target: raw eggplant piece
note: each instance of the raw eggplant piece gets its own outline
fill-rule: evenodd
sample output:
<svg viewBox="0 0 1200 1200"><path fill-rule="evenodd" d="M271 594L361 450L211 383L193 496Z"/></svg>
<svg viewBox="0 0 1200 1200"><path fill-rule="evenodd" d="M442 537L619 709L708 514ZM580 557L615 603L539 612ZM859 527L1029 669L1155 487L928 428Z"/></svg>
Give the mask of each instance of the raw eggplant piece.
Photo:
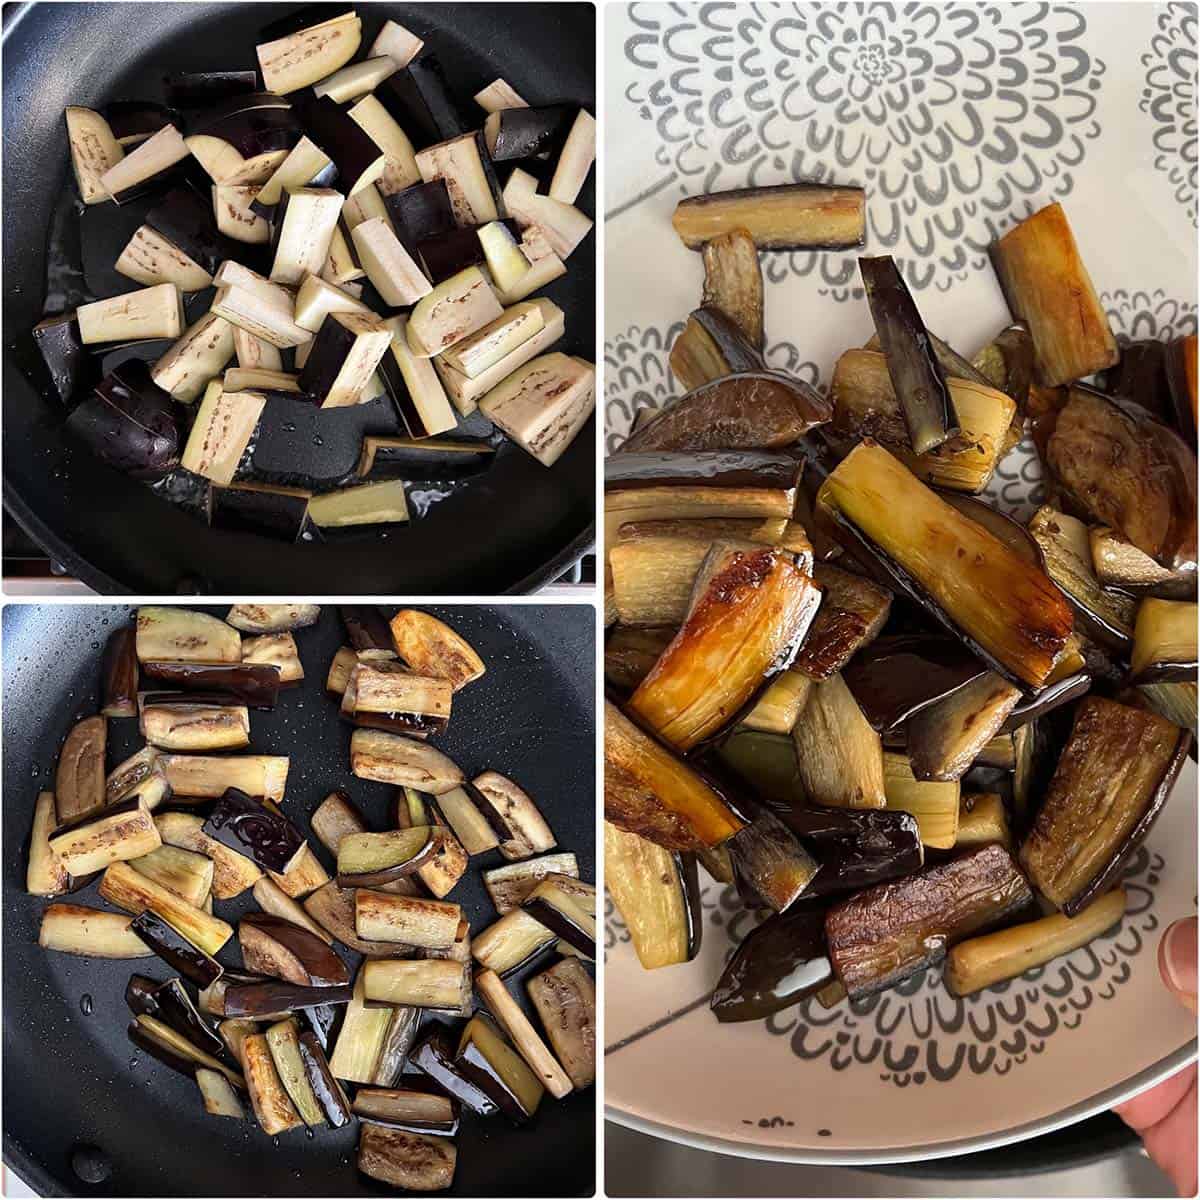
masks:
<svg viewBox="0 0 1200 1200"><path fill-rule="evenodd" d="M826 915L825 932L831 961L837 977L854 1001L891 987L943 959L949 946L1004 922L1032 904L1034 897L1028 883L1005 848L992 844L959 855L947 862L900 880L877 885L835 905Z"/></svg>
<svg viewBox="0 0 1200 1200"><path fill-rule="evenodd" d="M118 718L137 716L138 665L135 640L135 629L131 626L125 626L111 634L106 643L102 667L103 693L104 701L101 711L102 716Z"/></svg>
<svg viewBox="0 0 1200 1200"><path fill-rule="evenodd" d="M273 225L278 223L278 210L285 192L296 189L331 187L338 179L337 168L327 154L307 136L302 136L266 181L260 185L250 207L256 215Z"/></svg>
<svg viewBox="0 0 1200 1200"><path fill-rule="evenodd" d="M205 821L202 830L205 836L249 858L264 869L284 873L295 864L306 843L303 837L290 821L255 798L231 786L224 793Z"/></svg>
<svg viewBox="0 0 1200 1200"><path fill-rule="evenodd" d="M349 1004L353 991L349 984L310 986L300 986L284 980L267 979L255 982L238 982L224 989L223 1003L225 1016L261 1019L272 1019L284 1014L320 1006Z"/></svg>
<svg viewBox="0 0 1200 1200"><path fill-rule="evenodd" d="M916 778L906 754L887 752L882 755L887 809L910 814L916 819L923 845L936 849L947 850L953 848L956 842L961 793L959 780L931 781Z"/></svg>
<svg viewBox="0 0 1200 1200"><path fill-rule="evenodd" d="M286 756L252 755L211 756L166 754L161 756L160 762L172 790L177 796L210 799L220 799L228 789L235 789L277 804L283 800L290 760Z"/></svg>
<svg viewBox="0 0 1200 1200"><path fill-rule="evenodd" d="M80 337L79 327L73 312L44 318L33 328L32 335L58 397L66 404L81 390L89 374L90 362Z"/></svg>
<svg viewBox="0 0 1200 1200"><path fill-rule="evenodd" d="M373 56L342 68L313 86L313 94L318 97L328 97L338 103L343 104L368 94L391 73L397 69L397 65L387 56Z"/></svg>
<svg viewBox="0 0 1200 1200"><path fill-rule="evenodd" d="M143 141L167 124L178 119L178 115L164 105L149 101L135 100L118 100L109 102L104 109L104 115L114 136L123 147L135 145Z"/></svg>
<svg viewBox="0 0 1200 1200"><path fill-rule="evenodd" d="M125 152L104 117L96 111L79 106L68 106L64 111L73 170L80 197L85 205L102 203L110 199L110 195L102 180L109 170L120 162Z"/></svg>
<svg viewBox="0 0 1200 1200"><path fill-rule="evenodd" d="M505 215L498 200L499 190L495 182L495 175L480 133L465 133L419 150L414 157L423 182L431 183L439 179L445 181L456 223L461 226L472 227L485 225Z"/></svg>
<svg viewBox="0 0 1200 1200"><path fill-rule="evenodd" d="M163 356L159 358L150 369L150 376L156 385L182 403L191 403L197 400L234 354L234 326L210 311L191 324Z"/></svg>
<svg viewBox="0 0 1200 1200"><path fill-rule="evenodd" d="M577 207L538 193L536 180L518 167L511 175L503 193L503 201L509 212L526 234L534 227L545 242L549 252L563 259L568 258L590 233L594 222Z"/></svg>
<svg viewBox="0 0 1200 1200"><path fill-rule="evenodd" d="M378 887L413 874L434 855L439 842L438 831L430 826L418 826L407 829L391 830L378 833L362 832L346 832L340 837L337 852L338 886L342 888L367 888Z"/></svg>
<svg viewBox="0 0 1200 1200"><path fill-rule="evenodd" d="M388 164L384 151L349 113L329 96L317 96L303 104L302 117L306 131L314 142L330 157L336 169L339 191L346 196L352 196L379 180Z"/></svg>
<svg viewBox="0 0 1200 1200"><path fill-rule="evenodd" d="M374 958L406 957L412 949L399 943L377 941L359 938L355 928L354 889L343 889L333 880L315 890L303 902L303 908L310 917L324 928L338 941L361 954Z"/></svg>
<svg viewBox="0 0 1200 1200"><path fill-rule="evenodd" d="M440 958L424 958L417 960L392 959L385 961L369 960L363 964L365 1002L368 1006L379 1005L410 1007L459 1015L469 1010L471 990L471 972L466 964Z"/></svg>
<svg viewBox="0 0 1200 1200"><path fill-rule="evenodd" d="M148 225L142 225L133 234L114 265L115 271L145 286L172 283L183 293L199 291L211 285L211 274L168 240Z"/></svg>
<svg viewBox="0 0 1200 1200"><path fill-rule="evenodd" d="M355 923L358 936L370 940L396 942L432 949L446 949L454 943L462 913L459 905L439 900L380 892L359 887L355 893Z"/></svg>
<svg viewBox="0 0 1200 1200"><path fill-rule="evenodd" d="M301 390L320 399L319 407L330 408L353 405L391 345L393 333L372 313L332 313L323 323L314 340L313 347L299 378Z"/></svg>
<svg viewBox="0 0 1200 1200"><path fill-rule="evenodd" d="M1165 803L1192 741L1190 733L1150 712L1136 709L1096 696L1086 696L1077 706L1071 735L1060 756L1041 808L1020 851L1020 861L1041 893L1069 917L1082 912L1119 879L1123 865L1145 837Z"/></svg>
<svg viewBox="0 0 1200 1200"><path fill-rule="evenodd" d="M1174 683L1195 683L1197 678L1197 604L1148 598L1138 606L1130 664L1130 682L1135 685Z"/></svg>
<svg viewBox="0 0 1200 1200"><path fill-rule="evenodd" d="M216 960L152 911L143 911L131 921L129 927L157 956L199 989L210 987L221 975L223 968Z"/></svg>
<svg viewBox="0 0 1200 1200"><path fill-rule="evenodd" d="M918 454L925 454L961 431L953 398L916 306L892 257L859 258L859 266L875 326L885 354L888 369L913 450Z"/></svg>
<svg viewBox="0 0 1200 1200"><path fill-rule="evenodd" d="M815 680L826 679L842 670L853 657L876 638L886 623L891 607L892 593L862 577L821 562L812 570L815 581L822 589L821 604L793 663L793 669Z"/></svg>
<svg viewBox="0 0 1200 1200"><path fill-rule="evenodd" d="M70 878L66 867L49 845L49 838L54 830L56 821L54 792L42 791L38 795L34 811L26 873L26 892L31 895L52 896L63 894L70 889Z"/></svg>
<svg viewBox="0 0 1200 1200"><path fill-rule="evenodd" d="M341 1128L351 1120L351 1109L349 1100L341 1085L333 1074L318 1036L310 1029L298 1035L298 1051L308 1084L321 1108L325 1119L332 1128Z"/></svg>
<svg viewBox="0 0 1200 1200"><path fill-rule="evenodd" d="M100 715L79 720L70 730L59 752L55 770L55 786L56 824L60 827L103 808L107 801L104 767L107 741L107 721Z"/></svg>
<svg viewBox="0 0 1200 1200"><path fill-rule="evenodd" d="M246 1082L242 1075L194 1044L168 1024L154 1016L139 1013L127 1028L127 1034L131 1042L161 1062L189 1078L193 1077L198 1066L219 1072L231 1084L240 1090L245 1090Z"/></svg>
<svg viewBox="0 0 1200 1200"><path fill-rule="evenodd" d="M266 397L256 392L225 393L219 380L213 380L206 388L180 461L183 468L223 486L230 484L257 427L266 403Z"/></svg>
<svg viewBox="0 0 1200 1200"><path fill-rule="evenodd" d="M729 190L686 198L677 204L671 222L685 245L697 250L710 240L733 230L743 229L751 235L758 249L792 250L847 249L862 245L865 238L865 194L862 188L805 183Z"/></svg>
<svg viewBox="0 0 1200 1200"><path fill-rule="evenodd" d="M75 316L83 345L139 339L172 338L179 336L183 327L183 306L179 291L173 283L164 283L82 305L76 309Z"/></svg>
<svg viewBox="0 0 1200 1200"><path fill-rule="evenodd" d="M384 303L394 308L410 306L432 291L433 286L388 222L377 218L361 222L354 227L351 234L357 257Z"/></svg>
<svg viewBox="0 0 1200 1200"><path fill-rule="evenodd" d="M390 524L407 522L408 514L403 480L396 480L345 488L312 497L309 506L309 517L318 528L335 528L371 524Z"/></svg>
<svg viewBox="0 0 1200 1200"><path fill-rule="evenodd" d="M421 1192L444 1191L452 1186L456 1164L457 1148L448 1138L401 1130L365 1121L361 1125L356 1166L361 1173L388 1186Z"/></svg>
<svg viewBox="0 0 1200 1200"><path fill-rule="evenodd" d="M533 1117L544 1093L544 1088L534 1073L508 1043L489 1018L477 1013L462 1031L455 1057L455 1065L459 1073L492 1098L500 1110L516 1124L523 1124Z"/></svg>
<svg viewBox="0 0 1200 1200"><path fill-rule="evenodd" d="M43 911L39 928L38 945L44 949L86 957L122 959L148 957L155 953L129 928L132 919L126 913L116 913L65 903L49 904Z"/></svg>
<svg viewBox="0 0 1200 1200"><path fill-rule="evenodd" d="M424 273L436 285L473 266L483 266L486 261L485 250L475 226L454 228L421 240L416 246L416 253ZM492 276L497 292L500 288L500 280Z"/></svg>
<svg viewBox="0 0 1200 1200"><path fill-rule="evenodd" d="M560 153L548 190L548 195L551 199L570 205L574 204L586 181L596 157L596 121L586 110L578 110Z"/></svg>
<svg viewBox="0 0 1200 1200"><path fill-rule="evenodd" d="M1021 692L993 672L986 672L938 702L925 708L906 723L906 748L914 775L920 780L958 780L965 774L990 740L998 732L1021 698Z"/></svg>
<svg viewBox="0 0 1200 1200"><path fill-rule="evenodd" d="M829 983L834 976L825 944L824 927L825 914L822 908L801 907L786 913L776 913L754 929L741 941L713 990L710 1008L721 1023L762 1019L798 1003Z"/></svg>
<svg viewBox="0 0 1200 1200"><path fill-rule="evenodd" d="M541 1020L557 1057L575 1087L581 1090L594 1084L596 1051L595 986L590 975L577 959L566 958L531 979L526 984L531 1001Z"/></svg>
<svg viewBox="0 0 1200 1200"><path fill-rule="evenodd" d="M439 354L502 315L502 308L486 278L478 268L472 266L438 285L415 306L407 322L406 333L408 344L415 356L426 358Z"/></svg>
<svg viewBox="0 0 1200 1200"><path fill-rule="evenodd" d="M214 956L233 934L233 928L225 922L190 904L124 862L117 862L105 869L98 894L116 907L138 914L148 912L168 923L178 934L207 955Z"/></svg>
<svg viewBox="0 0 1200 1200"><path fill-rule="evenodd" d="M393 660L396 656L387 620L378 606L370 605L341 605L338 609L350 643L359 661Z"/></svg>
<svg viewBox="0 0 1200 1200"><path fill-rule="evenodd" d="M409 133L418 149L464 134L471 126L457 106L447 82L446 74L437 55L426 53L415 59L383 81L373 93L397 123Z"/></svg>
<svg viewBox="0 0 1200 1200"><path fill-rule="evenodd" d="M257 44L255 49L264 86L270 91L282 95L297 91L319 81L345 64L355 55L361 40L361 22L351 10L342 15L308 26L276 33L269 26L260 36L268 39ZM295 20L306 19L303 9Z"/></svg>
<svg viewBox="0 0 1200 1200"><path fill-rule="evenodd" d="M303 188L283 192L276 221L273 225L274 237L274 255L270 278L272 282L298 286L307 275L319 273L327 260L333 229L337 223L343 200L341 193L328 188Z"/></svg>
<svg viewBox="0 0 1200 1200"><path fill-rule="evenodd" d="M893 582L1006 678L1035 689L1044 686L1070 633L1073 619L1063 596L1048 579L991 534L941 500L881 447L866 442L856 447L823 482L816 503L861 550L886 572Z"/></svg>
<svg viewBox="0 0 1200 1200"><path fill-rule="evenodd" d="M487 771L476 777L471 784L473 794L484 817L499 836L499 849L505 859L512 861L548 851L556 845L554 834L532 799L520 786L496 771Z"/></svg>
<svg viewBox="0 0 1200 1200"><path fill-rule="evenodd" d="M474 95L475 102L489 114L503 109L528 107L527 103L513 87L502 78L497 78Z"/></svg>
<svg viewBox="0 0 1200 1200"><path fill-rule="evenodd" d="M285 292L282 307L244 286L221 286L218 277L218 290L209 311L279 349L302 346L312 341L312 334L296 324L292 318L292 304L290 296Z"/></svg>
<svg viewBox="0 0 1200 1200"><path fill-rule="evenodd" d="M577 952L585 957L594 959L596 949L595 928L596 922L594 900L573 893L568 879L560 882L556 876L549 876L535 886L522 903L522 909L554 933Z"/></svg>
<svg viewBox="0 0 1200 1200"><path fill-rule="evenodd" d="M720 312L735 326L748 344L760 353L763 346L763 285L757 250L750 234L745 229L733 229L705 242L702 251L705 275L702 304L705 309Z"/></svg>
<svg viewBox="0 0 1200 1200"><path fill-rule="evenodd" d="M497 295L502 305L510 305L531 297L534 293L548 286L567 273L567 268L558 254L548 250L543 256L534 260L534 251L530 241L531 235L535 233L541 236L540 227L529 226L524 230L520 250L533 264L517 284L506 290L497 289Z"/></svg>
<svg viewBox="0 0 1200 1200"><path fill-rule="evenodd" d="M114 163L100 176L99 184L118 205L141 197L161 186L176 172L171 169L189 156L189 147L174 124L167 124Z"/></svg>
<svg viewBox="0 0 1200 1200"><path fill-rule="evenodd" d="M365 1121L411 1132L425 1132L452 1138L457 1131L459 1120L458 1108L453 1098L436 1093L404 1089L362 1088L355 1095L353 1112Z"/></svg>
<svg viewBox="0 0 1200 1200"><path fill-rule="evenodd" d="M672 346L669 359L672 372L686 391L691 392L726 376L742 373L764 371L765 362L760 352L745 338L740 330L724 312L712 307L702 307L693 311Z"/></svg>
<svg viewBox="0 0 1200 1200"><path fill-rule="evenodd" d="M725 844L739 891L748 898L776 912L783 912L802 896L819 871L820 864L813 858L781 821L768 811L760 813Z"/></svg>
<svg viewBox="0 0 1200 1200"><path fill-rule="evenodd" d="M237 248L216 226L212 209L206 199L193 187L181 186L171 190L146 216L146 224L199 266L210 276L215 275L223 262L237 256Z"/></svg>
<svg viewBox="0 0 1200 1200"><path fill-rule="evenodd" d="M416 787L436 795L461 785L465 778L460 768L442 752L413 739L360 728L351 737L351 772L361 778L404 786Z"/></svg>
<svg viewBox="0 0 1200 1200"><path fill-rule="evenodd" d="M252 533L294 542L299 538L306 522L310 492L300 489L248 483L235 483L225 487L213 487L210 492L210 523L216 528Z"/></svg>
<svg viewBox="0 0 1200 1200"><path fill-rule="evenodd" d="M1116 364L1119 352L1101 302L1084 265L1062 206L1054 202L1026 218L991 245L988 252L1012 316L1027 323L1034 343L1037 379L1044 388L1071 382Z"/></svg>
<svg viewBox="0 0 1200 1200"><path fill-rule="evenodd" d="M383 323L390 335L389 350L380 360L379 369L385 388L408 432L414 438L428 437L456 428L457 419L430 360L413 352L408 334L409 318L396 316Z"/></svg>
<svg viewBox="0 0 1200 1200"><path fill-rule="evenodd" d="M237 242L254 245L265 245L271 241L271 227L269 221L257 213L253 206L261 185L224 185L214 184L212 189L213 211L219 232Z"/></svg>
<svg viewBox="0 0 1200 1200"><path fill-rule="evenodd" d="M386 211L403 241L414 246L455 228L454 211L446 181L440 177L430 182L420 182L384 197Z"/></svg>
<svg viewBox="0 0 1200 1200"><path fill-rule="evenodd" d="M489 156L496 163L520 160L558 151L566 140L570 132L578 111L571 105L563 103L532 108L527 106L502 108L491 111L484 123L484 139ZM566 202L573 202L573 197Z"/></svg>
<svg viewBox="0 0 1200 1200"><path fill-rule="evenodd" d="M386 56L394 62L397 68L404 68L419 55L424 45L424 41L404 26L390 19L384 23L367 53L369 58Z"/></svg>
<svg viewBox="0 0 1200 1200"><path fill-rule="evenodd" d="M554 947L558 935L520 907L507 913L472 939L471 956L483 967L503 976L526 965Z"/></svg>
<svg viewBox="0 0 1200 1200"><path fill-rule="evenodd" d="M256 71L219 71L215 72L181 72L165 76L163 81L167 102L179 109L206 109L225 101L254 94L258 91L257 75Z"/></svg>
<svg viewBox="0 0 1200 1200"><path fill-rule="evenodd" d="M433 1081L442 1092L480 1116L490 1116L498 1112L498 1106L489 1093L483 1090L463 1075L456 1060L455 1047L451 1031L441 1026L436 1026L410 1053L408 1063Z"/></svg>
<svg viewBox="0 0 1200 1200"><path fill-rule="evenodd" d="M179 699L184 699L187 692L222 692L230 697L231 702L258 709L272 709L275 705L279 685L278 670L270 667L230 662L218 663L171 661L149 659L141 663L141 670L149 678L162 681L185 692Z"/></svg>

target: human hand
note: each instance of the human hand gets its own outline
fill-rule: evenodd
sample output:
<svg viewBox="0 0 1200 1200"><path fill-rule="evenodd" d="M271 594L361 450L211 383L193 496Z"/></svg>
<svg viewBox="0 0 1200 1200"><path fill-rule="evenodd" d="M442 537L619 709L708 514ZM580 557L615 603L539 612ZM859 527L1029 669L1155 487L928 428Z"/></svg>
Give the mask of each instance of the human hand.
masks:
<svg viewBox="0 0 1200 1200"><path fill-rule="evenodd" d="M1180 1196L1194 1196L1197 1192L1197 1066L1193 1064L1113 1110L1139 1135L1150 1158L1169 1176ZM1167 928L1159 944L1158 962L1163 981L1170 992L1193 1014L1197 1013L1197 917L1174 922Z"/></svg>

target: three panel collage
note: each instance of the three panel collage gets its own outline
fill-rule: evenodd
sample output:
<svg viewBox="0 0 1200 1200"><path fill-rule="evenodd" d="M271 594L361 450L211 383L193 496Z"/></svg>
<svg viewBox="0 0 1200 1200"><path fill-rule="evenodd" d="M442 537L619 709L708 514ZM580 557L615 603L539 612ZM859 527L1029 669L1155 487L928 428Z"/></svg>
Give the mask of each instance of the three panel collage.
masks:
<svg viewBox="0 0 1200 1200"><path fill-rule="evenodd" d="M3 1165L3 1197L348 1197L435 1193L464 1197L1165 1197L1197 1195L1197 656L1198 10L1195 2L560 0L49 0L2 7L3 383L2 387Z"/></svg>

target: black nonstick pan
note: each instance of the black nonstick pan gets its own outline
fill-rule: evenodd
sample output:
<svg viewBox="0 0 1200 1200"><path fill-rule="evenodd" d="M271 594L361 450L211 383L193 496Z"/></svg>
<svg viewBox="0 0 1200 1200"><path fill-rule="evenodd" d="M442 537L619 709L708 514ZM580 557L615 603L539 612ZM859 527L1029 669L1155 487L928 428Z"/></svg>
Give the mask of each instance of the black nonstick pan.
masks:
<svg viewBox="0 0 1200 1200"><path fill-rule="evenodd" d="M81 220L67 150L63 108L72 103L96 108L113 99L163 99L161 79L168 71L253 69L256 32L265 24L301 8L301 4L241 3L6 4L3 15L4 121L4 372L3 376L4 498L8 510L55 559L100 592L142 594L491 594L532 591L565 571L591 544L594 515L595 425L591 422L550 470L504 440L492 467L467 481L426 480L410 488L410 507L429 511L403 528L291 545L250 534L217 531L98 461L63 435L63 412L28 333L42 315L136 286L111 272L113 229L130 218L110 205L90 207ZM434 47L463 106L483 117L471 96L500 75L533 103L567 100L594 109L595 8L585 3L406 4L363 3L363 54L386 18L399 20ZM278 480L302 462L312 479L334 480L354 467L363 433L402 433L386 399L323 414L309 406L280 400L268 405L254 454L254 469ZM590 238L570 257L568 274L544 291L567 315L567 335L556 349L595 360L594 241ZM589 179L579 206L594 215L594 183ZM468 431L477 434L490 427L477 413Z"/></svg>
<svg viewBox="0 0 1200 1200"><path fill-rule="evenodd" d="M43 1195L136 1196L208 1195L331 1196L381 1195L387 1190L355 1172L356 1128L290 1131L273 1142L254 1125L206 1116L193 1084L135 1049L126 1039L125 982L136 970L164 980L170 971L156 959L104 962L45 952L35 944L44 901L24 893L29 824L37 791L51 787L57 750L74 719L97 711L99 655L107 635L130 616L126 606L7 606L3 616L4 718L4 808L3 1121L5 1161ZM577 854L582 878L595 879L594 617L590 606L429 607L461 632L486 660L488 673L456 696L450 728L436 742L471 775L490 767L512 774L541 806L563 849ZM336 612L329 608L315 627L296 633L307 680L273 711L252 713L252 748L291 756L284 809L308 835L308 815L331 789L343 785L375 828L384 828L394 788L357 779L348 772L349 731L322 690L326 669L344 638ZM547 1095L530 1125L518 1130L501 1117L462 1119L454 1194L466 1196L586 1195L594 1189L594 1088L557 1102ZM452 895L481 929L493 914L478 869L503 862L495 851L477 857ZM109 721L110 766L140 746L135 720ZM84 1147L95 1147L111 1172L102 1183L85 1183L72 1169ZM256 905L246 896L217 904L217 914L232 922ZM95 882L78 895L79 903L100 907ZM240 961L234 938L219 957L232 965ZM525 1002L523 981L509 977L512 993ZM329 870L334 865L314 837L309 840ZM337 947L352 967L358 956Z"/></svg>

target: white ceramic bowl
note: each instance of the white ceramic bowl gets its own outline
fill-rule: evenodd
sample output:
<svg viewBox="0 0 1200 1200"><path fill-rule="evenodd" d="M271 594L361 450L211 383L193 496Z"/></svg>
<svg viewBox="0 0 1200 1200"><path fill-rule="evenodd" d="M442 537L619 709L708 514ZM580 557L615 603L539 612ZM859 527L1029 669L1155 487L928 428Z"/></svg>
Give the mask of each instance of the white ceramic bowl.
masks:
<svg viewBox="0 0 1200 1200"><path fill-rule="evenodd" d="M929 327L970 355L1009 320L985 250L998 231L1054 199L1064 204L1086 263L1120 340L1196 332L1196 17L1194 6L1144 4L887 6L640 4L607 8L606 432L610 448L622 440L637 409L677 394L666 353L702 288L700 257L682 247L669 224L673 207L684 194L804 178L866 185L869 253L892 253L900 262ZM812 1000L764 1022L721 1027L707 1010L708 996L725 960L752 922L729 888L704 888L704 947L690 965L643 972L610 905L606 934L606 1102L610 1118L645 1131L729 1154L843 1164L914 1160L978 1150L1042 1133L1100 1111L1178 1069L1196 1054L1196 1023L1164 992L1156 966L1156 943L1170 920L1195 912L1197 775L1189 761L1159 823L1129 869L1130 911L1119 930L1072 954L964 1001L949 995L935 970L853 1012L844 1004L827 1012ZM852 253L765 254L767 359L811 382L825 384L837 355L873 332ZM987 497L1025 518L1040 500L1040 469L1027 443L1001 463Z"/></svg>

